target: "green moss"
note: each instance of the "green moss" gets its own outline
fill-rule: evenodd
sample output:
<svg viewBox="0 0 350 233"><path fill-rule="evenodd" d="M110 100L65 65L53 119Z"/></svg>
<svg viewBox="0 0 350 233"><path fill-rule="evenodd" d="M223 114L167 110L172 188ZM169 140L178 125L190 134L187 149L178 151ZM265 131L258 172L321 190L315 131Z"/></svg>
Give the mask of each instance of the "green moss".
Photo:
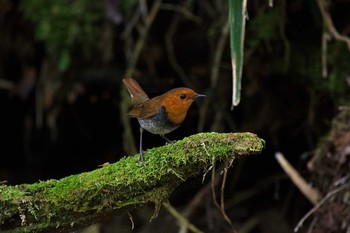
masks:
<svg viewBox="0 0 350 233"><path fill-rule="evenodd" d="M12 200L14 196L20 198L20 197L25 195L25 192L19 190L17 186L11 186L1 185L0 188L0 201L3 201Z"/></svg>

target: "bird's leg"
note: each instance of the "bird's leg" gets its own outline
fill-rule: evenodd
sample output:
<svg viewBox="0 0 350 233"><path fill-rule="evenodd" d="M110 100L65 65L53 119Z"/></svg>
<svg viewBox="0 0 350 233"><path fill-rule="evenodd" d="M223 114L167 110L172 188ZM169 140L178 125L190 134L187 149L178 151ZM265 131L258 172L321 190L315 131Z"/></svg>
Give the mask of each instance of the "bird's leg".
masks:
<svg viewBox="0 0 350 233"><path fill-rule="evenodd" d="M172 144L176 142L175 140L173 141L169 139L164 135L159 135L168 142L166 143L168 144Z"/></svg>
<svg viewBox="0 0 350 233"><path fill-rule="evenodd" d="M140 162L144 163L143 156L142 141L143 129L141 126L139 130L140 132L140 138L139 153L139 162L142 161Z"/></svg>

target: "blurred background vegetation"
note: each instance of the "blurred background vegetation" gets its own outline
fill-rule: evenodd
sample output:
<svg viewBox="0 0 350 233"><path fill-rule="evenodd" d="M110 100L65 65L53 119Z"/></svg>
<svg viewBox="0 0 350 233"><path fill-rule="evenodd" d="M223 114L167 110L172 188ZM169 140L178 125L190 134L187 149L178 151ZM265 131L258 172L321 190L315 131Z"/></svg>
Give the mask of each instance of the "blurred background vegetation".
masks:
<svg viewBox="0 0 350 233"><path fill-rule="evenodd" d="M250 130L267 141L265 153L234 162L226 186L226 211L240 232L292 232L293 227L312 206L299 192L284 174L272 155L280 150L307 179L315 177L305 166L324 139L330 132L331 123L340 106L348 112L350 76L350 1L343 0L248 1L241 103L231 112L231 65L229 35L224 29L228 18L228 1L206 0L201 1L185 0L178 1L114 0L87 1L83 0L0 0L0 7L0 180L6 180L9 185L61 177L94 169L105 162L115 162L126 154L136 153L135 146L138 142L138 123L126 119L126 112L130 106L130 99L120 81L126 76L131 76L138 80L149 96L156 96L174 87L187 86L209 97L192 107L183 126L168 136L173 140L201 131L233 132ZM205 188L208 182L201 183L202 177L196 177L176 189L170 200L178 209L191 212L187 218L206 232L230 232L231 230L213 204L210 191ZM174 220L164 211L159 218L149 223L153 208L133 212L135 224L134 232L177 232L178 228ZM93 226L93 232L131 232L127 215L106 219L107 223ZM164 141L157 136L145 133L144 148L163 145ZM340 232L321 227L318 232ZM324 6L327 18L319 6ZM201 204L193 204L199 198ZM338 36L331 29L337 30Z"/></svg>

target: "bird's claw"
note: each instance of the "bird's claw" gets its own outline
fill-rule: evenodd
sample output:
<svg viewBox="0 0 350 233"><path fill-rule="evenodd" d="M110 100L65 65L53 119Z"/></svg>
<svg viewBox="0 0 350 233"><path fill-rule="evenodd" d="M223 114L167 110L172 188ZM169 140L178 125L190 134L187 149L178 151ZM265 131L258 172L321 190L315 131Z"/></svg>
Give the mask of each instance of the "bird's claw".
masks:
<svg viewBox="0 0 350 233"><path fill-rule="evenodd" d="M146 151L142 151L144 150L140 151L139 155L138 162L142 162L140 163L145 164L144 160L143 155Z"/></svg>
<svg viewBox="0 0 350 233"><path fill-rule="evenodd" d="M177 142L175 141L177 140L170 140L172 141L168 141L164 144L167 145L172 145Z"/></svg>

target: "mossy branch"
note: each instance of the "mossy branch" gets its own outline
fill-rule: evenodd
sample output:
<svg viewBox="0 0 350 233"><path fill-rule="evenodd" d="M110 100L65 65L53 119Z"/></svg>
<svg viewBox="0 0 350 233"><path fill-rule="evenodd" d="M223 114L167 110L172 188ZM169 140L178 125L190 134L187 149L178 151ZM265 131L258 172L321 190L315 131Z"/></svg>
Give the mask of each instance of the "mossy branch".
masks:
<svg viewBox="0 0 350 233"><path fill-rule="evenodd" d="M202 133L185 138L173 144L148 150L144 156L146 164L138 163L138 155L123 158L116 163L92 171L70 176L57 180L41 181L37 183L12 186L0 185L0 232L67 232L100 221L106 217L120 213L126 213L127 210L150 203L154 203L158 209L162 203L167 200L173 189L188 178L199 173L210 166L214 161L223 160L231 160L246 155L260 153L264 146L264 141L251 133Z"/></svg>

